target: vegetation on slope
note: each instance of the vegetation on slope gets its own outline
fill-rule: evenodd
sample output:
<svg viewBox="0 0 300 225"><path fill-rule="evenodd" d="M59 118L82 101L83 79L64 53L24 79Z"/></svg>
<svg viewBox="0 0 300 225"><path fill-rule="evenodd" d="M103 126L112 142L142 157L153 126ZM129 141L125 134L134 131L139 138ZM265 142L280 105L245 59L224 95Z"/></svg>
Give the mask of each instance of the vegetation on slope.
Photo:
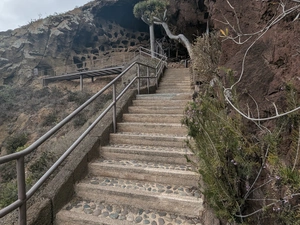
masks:
<svg viewBox="0 0 300 225"><path fill-rule="evenodd" d="M220 74L225 72L226 82L234 82L232 69L217 68L217 59L212 57L219 51L219 45L210 45L218 42L218 37L214 35L198 38L194 46L195 55L202 54L194 62L194 69L202 70L200 91L193 101L187 106L183 122L188 128L189 136L193 139L187 144L197 157L198 161L194 162L203 180L202 190L208 204L222 221L227 221L233 224L300 224L299 214L300 178L299 172L300 128L300 116L296 113L292 113L275 121L262 123L249 121L243 118L240 114L233 110L226 100L223 93L224 80L222 80ZM286 102L291 109L298 105L297 93L291 84L286 84L285 93ZM230 100L238 106L239 102L239 94L233 91ZM205 65L212 65L209 67L202 67ZM216 62L211 64L207 62Z"/></svg>
<svg viewBox="0 0 300 225"><path fill-rule="evenodd" d="M64 118L70 113L92 96L93 92L87 91L83 92L54 87L47 87L40 89L34 89L30 86L26 87L10 86L2 86L0 89L0 114L1 127L7 131L7 136L0 147L0 155L11 154L23 150ZM110 98L111 100L111 93L109 92L98 99L89 107L73 119L65 128L60 131L50 140L45 143L34 152L25 157L26 171L26 181L27 189L31 187L47 170L66 149L67 146L74 142L79 135L89 122L89 119L96 116ZM0 190L0 208L3 208L17 199L16 172L16 166L15 162L11 162L0 165Z"/></svg>

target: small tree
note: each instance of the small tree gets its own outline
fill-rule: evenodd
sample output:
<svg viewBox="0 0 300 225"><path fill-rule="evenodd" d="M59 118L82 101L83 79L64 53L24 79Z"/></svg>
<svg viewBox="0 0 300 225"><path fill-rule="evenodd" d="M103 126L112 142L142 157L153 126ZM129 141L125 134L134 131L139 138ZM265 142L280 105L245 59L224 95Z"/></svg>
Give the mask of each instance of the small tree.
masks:
<svg viewBox="0 0 300 225"><path fill-rule="evenodd" d="M170 39L176 40L182 43L186 48L191 59L192 61L194 58L194 56L191 43L189 41L185 36L186 35L180 34L176 35L172 34L171 30L169 28L168 24L166 23L167 19L166 14L167 16L167 10L165 10L165 12L158 17L159 16L154 16L154 24L161 25L164 29L166 33Z"/></svg>
<svg viewBox="0 0 300 225"><path fill-rule="evenodd" d="M186 48L188 52L191 59L193 60L194 56L192 49L192 46L188 39L183 34L175 35L171 32L167 23L166 24L167 19L166 14L167 16L167 9L168 4L167 0L146 0L141 2L140 2L135 5L133 10L135 17L140 18L146 23L149 25L150 35L150 41L152 57L154 56L154 47L155 43L154 30L154 24L161 25L164 29L169 38L175 40L182 42L183 44Z"/></svg>
<svg viewBox="0 0 300 225"><path fill-rule="evenodd" d="M137 3L134 7L133 12L136 18L140 18L149 26L150 38L151 54L153 58L154 56L155 43L154 26L154 17L160 17L164 12L166 8L167 4L167 2L163 0L147 0Z"/></svg>

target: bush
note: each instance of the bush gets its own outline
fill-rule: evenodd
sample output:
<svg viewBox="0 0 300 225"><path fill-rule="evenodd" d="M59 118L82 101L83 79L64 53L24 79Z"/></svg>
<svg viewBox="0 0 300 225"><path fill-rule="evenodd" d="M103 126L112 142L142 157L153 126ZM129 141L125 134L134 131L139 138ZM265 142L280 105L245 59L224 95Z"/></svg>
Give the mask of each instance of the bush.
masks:
<svg viewBox="0 0 300 225"><path fill-rule="evenodd" d="M6 182L10 181L16 178L17 174L16 169L16 162L10 162L0 165L0 171L1 171L0 175L1 181Z"/></svg>
<svg viewBox="0 0 300 225"><path fill-rule="evenodd" d="M103 94L96 99L93 106L92 113L94 114L98 112L99 110L103 109L103 108L108 101L112 99L112 93L107 93L109 94Z"/></svg>
<svg viewBox="0 0 300 225"><path fill-rule="evenodd" d="M194 77L194 81L199 81L203 83L207 83L209 82L217 75L218 65L221 53L221 45L217 34L211 33L209 35L205 34L204 33L202 37L198 37L195 42L193 48L194 56L195 58L192 65Z"/></svg>
<svg viewBox="0 0 300 225"><path fill-rule="evenodd" d="M79 91L81 92L69 92L67 100L70 102L75 102L79 106L86 102L91 96L91 94L89 93L83 92Z"/></svg>
<svg viewBox="0 0 300 225"><path fill-rule="evenodd" d="M0 185L1 192L0 193L0 208L3 208L7 206L17 200L17 185L15 181L13 181L3 184Z"/></svg>
<svg viewBox="0 0 300 225"><path fill-rule="evenodd" d="M6 143L7 154L10 154L16 152L16 150L20 147L22 147L27 143L28 139L28 135L25 133L19 133L15 135L11 137L10 136L6 142Z"/></svg>
<svg viewBox="0 0 300 225"><path fill-rule="evenodd" d="M57 112L51 112L51 113L44 117L41 125L44 127L45 126L53 126L58 120L57 116Z"/></svg>
<svg viewBox="0 0 300 225"><path fill-rule="evenodd" d="M47 170L53 163L54 159L54 158L53 154L45 152L43 152L40 157L36 160L29 166L29 170L31 174L30 178L34 180L36 180L40 178Z"/></svg>
<svg viewBox="0 0 300 225"><path fill-rule="evenodd" d="M204 185L201 188L207 202L219 218L228 222L246 224L278 224L282 225L295 224L300 224L299 212L300 190L299 162L300 146L300 119L297 113L287 116L269 129L265 128L262 124L258 124L249 131L249 122L245 123L239 114L231 110L224 98L221 83L217 82L214 87L207 85L202 85L202 92L187 106L183 123L187 126L189 135L193 141L187 141L189 147L197 157L197 162L194 162L198 172L201 176ZM235 99L237 94L232 94ZM238 103L237 98L233 101Z"/></svg>

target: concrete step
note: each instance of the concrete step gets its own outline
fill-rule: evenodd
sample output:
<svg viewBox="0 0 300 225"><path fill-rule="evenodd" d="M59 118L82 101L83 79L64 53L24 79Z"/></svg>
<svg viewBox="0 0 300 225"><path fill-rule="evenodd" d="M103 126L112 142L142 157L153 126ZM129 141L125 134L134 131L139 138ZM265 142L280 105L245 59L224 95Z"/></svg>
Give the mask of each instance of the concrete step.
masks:
<svg viewBox="0 0 300 225"><path fill-rule="evenodd" d="M166 82L162 82L159 84L159 88L163 88L172 86L175 87L191 87L190 82L180 81L173 81L175 82L170 81L168 82L167 80Z"/></svg>
<svg viewBox="0 0 300 225"><path fill-rule="evenodd" d="M76 185L75 190L77 196L86 200L91 200L104 201L113 204L121 204L132 205L138 208L156 209L156 210L176 213L187 216L198 216L203 209L203 201L199 192L195 193L191 192L191 190L197 190L197 188L192 186L170 185L158 184L160 183L144 182L140 181L106 177L92 177L84 180L80 183ZM177 191L170 190L176 186ZM166 188L170 187L170 189Z"/></svg>
<svg viewBox="0 0 300 225"><path fill-rule="evenodd" d="M188 148L164 147L154 146L150 146L130 145L125 144L121 145L110 145L101 147L100 151L100 155L105 159L120 160L137 160L147 162L152 162L174 164L183 164L187 163L185 156L187 156L193 159L193 155Z"/></svg>
<svg viewBox="0 0 300 225"><path fill-rule="evenodd" d="M175 89L186 90L187 92L191 91L191 86L189 85L183 85L167 84L162 85L164 86L159 86L158 90L171 89Z"/></svg>
<svg viewBox="0 0 300 225"><path fill-rule="evenodd" d="M162 123L180 123L180 122L183 117L182 115L176 114L136 114L130 113L132 114L123 114L123 121L126 122L142 122L149 123L153 122Z"/></svg>
<svg viewBox="0 0 300 225"><path fill-rule="evenodd" d="M175 147L177 147L181 148L186 146L185 139L186 141L186 137L181 136L169 135L162 134L140 133L113 133L115 134L110 134L110 143L113 144L130 144L134 145L153 146Z"/></svg>
<svg viewBox="0 0 300 225"><path fill-rule="evenodd" d="M124 160L102 159L98 159L88 165L90 175L95 176L112 177L122 179L137 180L147 182L155 182L163 184L176 185L180 185L184 184L188 186L198 186L199 175L193 171L193 169L190 165L182 164L171 164L165 163L151 162L132 160Z"/></svg>
<svg viewBox="0 0 300 225"><path fill-rule="evenodd" d="M187 128L179 123L173 123L175 124L169 123L142 123L124 122L122 123L118 123L117 126L117 131L120 132L137 132L146 133L144 132L151 133L159 133L172 134L183 135L187 135Z"/></svg>
<svg viewBox="0 0 300 225"><path fill-rule="evenodd" d="M185 89L181 88L162 88L164 89L160 89L156 90L156 93L190 93L193 91L189 88Z"/></svg>
<svg viewBox="0 0 300 225"><path fill-rule="evenodd" d="M186 100L174 100L158 99L154 100L148 99L150 100L133 100L132 104L134 105L132 106L180 106L184 108L187 105L188 101Z"/></svg>
<svg viewBox="0 0 300 225"><path fill-rule="evenodd" d="M167 81L176 80L189 81L189 83L191 79L190 75L176 74L170 74L168 75L168 74L166 75L161 78L161 81L169 80Z"/></svg>
<svg viewBox="0 0 300 225"><path fill-rule="evenodd" d="M158 94L149 94L137 95L136 98L137 100L144 99L150 99L155 100L153 99L158 99L179 100L191 100L192 98L192 94L188 93L168 93L160 94L156 93Z"/></svg>
<svg viewBox="0 0 300 225"><path fill-rule="evenodd" d="M172 87L191 87L191 83L190 82L178 80L179 81L164 81L160 83L159 84L159 88Z"/></svg>
<svg viewBox="0 0 300 225"><path fill-rule="evenodd" d="M190 76L191 77L189 73L187 74L188 73L184 73L178 72L180 73L167 73L161 78L164 79L177 79L190 80Z"/></svg>
<svg viewBox="0 0 300 225"><path fill-rule="evenodd" d="M176 68L176 69L174 68L170 69L172 68L168 68L165 73L164 76L168 77L169 76L184 76L182 77L190 76L190 69L188 68Z"/></svg>
<svg viewBox="0 0 300 225"><path fill-rule="evenodd" d="M186 84L190 85L191 83L191 81L189 77L188 78L186 77L163 77L161 80L160 84L172 83L185 84Z"/></svg>
<svg viewBox="0 0 300 225"><path fill-rule="evenodd" d="M158 90L169 89L178 89L187 90L189 93L192 89L190 85L183 84L171 83L166 83L161 85L158 88Z"/></svg>
<svg viewBox="0 0 300 225"><path fill-rule="evenodd" d="M92 201L88 200L88 201L77 198L65 206L56 216L56 225L121 225L144 224L170 224L193 225L200 224L200 220L199 217L189 217L178 214L171 213L143 208L138 208L133 206L117 204L113 204L105 202L101 202L96 200Z"/></svg>
<svg viewBox="0 0 300 225"><path fill-rule="evenodd" d="M180 107L170 107L154 106L150 107L152 106L130 106L128 109L129 113L139 114L137 113L146 114L179 114L183 115L184 111L184 109L183 108L179 106Z"/></svg>

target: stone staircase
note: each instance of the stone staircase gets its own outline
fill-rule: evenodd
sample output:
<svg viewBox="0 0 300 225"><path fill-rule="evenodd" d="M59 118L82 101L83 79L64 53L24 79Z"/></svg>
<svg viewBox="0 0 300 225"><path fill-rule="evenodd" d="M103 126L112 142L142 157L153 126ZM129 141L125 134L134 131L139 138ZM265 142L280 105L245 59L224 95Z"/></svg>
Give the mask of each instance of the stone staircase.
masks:
<svg viewBox="0 0 300 225"><path fill-rule="evenodd" d="M110 135L110 145L101 147L100 152L101 157L89 164L89 175L75 186L76 197L56 215L55 225L119 225L142 224L160 225L183 224L201 224L199 217L203 210L202 197L198 190L199 175L195 173L190 165L188 165L184 156L191 154L185 146L186 130L180 123L186 103L191 99L190 78L188 69L167 69L157 93L148 95L138 95L129 109L129 113L123 115L123 122L118 123L118 132Z"/></svg>

